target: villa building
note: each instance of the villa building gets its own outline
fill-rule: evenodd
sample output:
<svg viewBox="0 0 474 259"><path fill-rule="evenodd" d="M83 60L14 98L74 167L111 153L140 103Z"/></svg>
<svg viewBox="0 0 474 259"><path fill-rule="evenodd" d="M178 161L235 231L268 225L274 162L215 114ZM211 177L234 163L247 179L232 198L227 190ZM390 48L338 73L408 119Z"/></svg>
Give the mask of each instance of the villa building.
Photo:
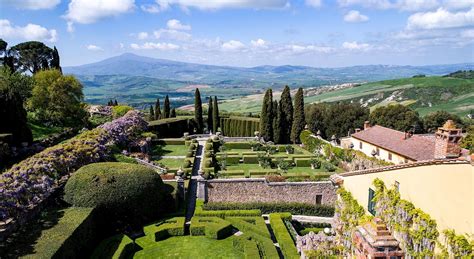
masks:
<svg viewBox="0 0 474 259"><path fill-rule="evenodd" d="M372 126L366 121L364 125L364 130L358 130L348 138L341 140L341 146L348 148L352 148L360 151L369 156L397 164L438 159L445 159L456 158L461 155L461 149L458 144L462 136L462 129L457 129L453 121L449 120L434 134L428 135L418 135L407 132L403 132L377 125Z"/></svg>

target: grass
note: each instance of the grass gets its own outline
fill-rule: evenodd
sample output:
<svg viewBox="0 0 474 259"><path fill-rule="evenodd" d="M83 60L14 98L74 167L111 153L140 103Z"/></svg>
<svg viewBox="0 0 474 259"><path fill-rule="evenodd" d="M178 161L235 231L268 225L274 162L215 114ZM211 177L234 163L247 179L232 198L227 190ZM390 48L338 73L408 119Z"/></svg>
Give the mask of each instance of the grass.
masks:
<svg viewBox="0 0 474 259"><path fill-rule="evenodd" d="M185 156L187 152L188 148L184 145L154 145L152 149L152 155L155 156Z"/></svg>
<svg viewBox="0 0 474 259"><path fill-rule="evenodd" d="M233 247L232 241L237 237L232 236L225 239L219 240L211 239L204 236L182 236L178 237L171 237L165 240L158 242L135 254L134 258L244 258L244 254Z"/></svg>
<svg viewBox="0 0 474 259"><path fill-rule="evenodd" d="M36 124L29 122L28 125L30 128L32 132L34 141L37 141L42 140L54 134L61 133L64 129L60 127L50 127L37 124Z"/></svg>
<svg viewBox="0 0 474 259"><path fill-rule="evenodd" d="M156 160L156 162L164 164L166 167L171 168L178 168L182 166L184 159L177 159L169 158L166 158L162 159Z"/></svg>

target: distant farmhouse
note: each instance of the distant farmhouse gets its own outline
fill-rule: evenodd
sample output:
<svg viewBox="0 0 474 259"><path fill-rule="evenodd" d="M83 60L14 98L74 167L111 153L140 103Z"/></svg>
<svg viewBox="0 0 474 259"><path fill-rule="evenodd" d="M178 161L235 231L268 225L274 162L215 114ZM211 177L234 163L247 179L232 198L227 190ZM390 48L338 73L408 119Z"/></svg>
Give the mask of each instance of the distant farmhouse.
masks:
<svg viewBox="0 0 474 259"><path fill-rule="evenodd" d="M368 121L364 123L364 130L356 129L356 132L349 137L341 140L341 145L347 148L352 148L360 151L371 157L373 157L396 164L400 164L419 161L424 161L436 159L457 158L462 155L462 151L459 145L462 135L461 129L457 129L453 121L449 120L434 134L426 135L417 135L410 132L403 132L377 125L371 126Z"/></svg>

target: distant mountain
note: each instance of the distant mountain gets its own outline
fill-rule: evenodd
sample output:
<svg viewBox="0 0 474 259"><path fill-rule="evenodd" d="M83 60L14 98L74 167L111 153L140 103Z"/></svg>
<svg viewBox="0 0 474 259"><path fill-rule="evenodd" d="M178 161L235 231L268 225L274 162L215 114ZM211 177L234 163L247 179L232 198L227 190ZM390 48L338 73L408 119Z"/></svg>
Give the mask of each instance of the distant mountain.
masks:
<svg viewBox="0 0 474 259"><path fill-rule="evenodd" d="M228 98L262 92L266 88L271 87L277 89L281 88L285 85L292 87L315 87L323 85L351 82L367 82L407 77L420 74L433 75L441 75L460 70L474 70L474 63L455 64L449 65L411 66L376 65L358 66L335 68L319 68L304 66L273 66L267 65L247 68L241 67L206 65L151 58L128 53L121 55L90 64L63 68L64 73L76 75L85 86L86 101L98 103L104 103L110 98L118 98L133 104L152 102L154 98L167 94L179 98L181 105L192 101L189 94L177 93L176 91L190 85L207 85L202 94L218 95L222 98Z"/></svg>

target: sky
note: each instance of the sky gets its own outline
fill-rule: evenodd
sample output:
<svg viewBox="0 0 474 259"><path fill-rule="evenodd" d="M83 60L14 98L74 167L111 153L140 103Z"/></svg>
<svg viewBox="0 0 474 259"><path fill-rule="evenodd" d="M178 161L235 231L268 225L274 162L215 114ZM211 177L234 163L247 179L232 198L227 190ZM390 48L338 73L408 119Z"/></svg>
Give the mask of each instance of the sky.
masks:
<svg viewBox="0 0 474 259"><path fill-rule="evenodd" d="M189 62L205 64L252 67L262 65L301 65L317 67L338 67L374 64L399 65L423 65L474 62L474 0L213 0L0 0L0 37L8 42L10 46L24 41L37 40L58 48L63 66L87 64L125 53Z"/></svg>

